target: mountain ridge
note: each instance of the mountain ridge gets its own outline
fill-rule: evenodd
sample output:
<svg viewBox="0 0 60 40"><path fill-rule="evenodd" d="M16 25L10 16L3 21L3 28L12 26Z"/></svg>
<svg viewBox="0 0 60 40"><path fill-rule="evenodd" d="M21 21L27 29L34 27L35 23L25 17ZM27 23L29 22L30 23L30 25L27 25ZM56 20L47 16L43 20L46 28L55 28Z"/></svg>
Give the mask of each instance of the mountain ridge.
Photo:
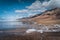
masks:
<svg viewBox="0 0 60 40"><path fill-rule="evenodd" d="M35 22L39 24L60 24L60 8L53 8L55 9L48 10L40 14L35 15L31 17L23 18L20 20L23 22Z"/></svg>

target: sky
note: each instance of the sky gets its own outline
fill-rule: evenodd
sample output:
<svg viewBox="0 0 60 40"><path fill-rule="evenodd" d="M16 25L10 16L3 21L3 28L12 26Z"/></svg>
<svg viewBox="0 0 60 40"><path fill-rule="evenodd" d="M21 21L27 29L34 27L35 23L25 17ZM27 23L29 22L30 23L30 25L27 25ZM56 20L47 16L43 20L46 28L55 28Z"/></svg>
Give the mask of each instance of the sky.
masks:
<svg viewBox="0 0 60 40"><path fill-rule="evenodd" d="M0 0L0 21L3 20L14 20L20 18L32 16L43 12L47 10L52 9L58 7L60 8L60 0Z"/></svg>

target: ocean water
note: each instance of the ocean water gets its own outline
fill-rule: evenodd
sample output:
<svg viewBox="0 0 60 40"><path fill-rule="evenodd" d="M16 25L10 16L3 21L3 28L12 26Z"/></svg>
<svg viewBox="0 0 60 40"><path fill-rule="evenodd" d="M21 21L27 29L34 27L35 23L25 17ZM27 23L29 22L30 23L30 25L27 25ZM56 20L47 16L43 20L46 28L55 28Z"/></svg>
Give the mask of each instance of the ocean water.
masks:
<svg viewBox="0 0 60 40"><path fill-rule="evenodd" d="M22 22L12 21L0 21L0 29L4 29L11 28L16 28L24 26L23 25L23 23Z"/></svg>

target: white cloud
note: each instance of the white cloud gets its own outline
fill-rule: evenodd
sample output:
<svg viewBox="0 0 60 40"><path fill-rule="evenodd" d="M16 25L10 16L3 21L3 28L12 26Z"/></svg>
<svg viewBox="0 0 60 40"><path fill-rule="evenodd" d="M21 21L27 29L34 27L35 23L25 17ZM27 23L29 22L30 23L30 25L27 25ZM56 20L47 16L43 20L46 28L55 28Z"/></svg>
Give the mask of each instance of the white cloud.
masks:
<svg viewBox="0 0 60 40"><path fill-rule="evenodd" d="M46 1L42 3L42 7L47 7L49 4L50 3Z"/></svg>
<svg viewBox="0 0 60 40"><path fill-rule="evenodd" d="M33 4L27 7L26 8L30 10L32 12L41 13L39 12L43 12L48 9L45 8L46 5L44 5L48 3L46 2L42 3L38 0L36 1L33 3L31 3Z"/></svg>
<svg viewBox="0 0 60 40"><path fill-rule="evenodd" d="M57 8L55 7L60 8L60 0L51 0L47 3L49 4L45 7L53 9L51 8Z"/></svg>
<svg viewBox="0 0 60 40"><path fill-rule="evenodd" d="M50 9L57 7L59 7L60 9L60 0L51 0L47 2L48 1L44 1L42 4L40 1L37 0L29 6L26 6L27 9L19 10L15 10L15 12L20 13L25 13L30 14L27 16L30 16L34 14L34 15L45 11L48 9L46 8L52 8Z"/></svg>
<svg viewBox="0 0 60 40"><path fill-rule="evenodd" d="M44 8L46 7L43 7L41 2L39 1L34 1L36 2L32 3L32 5L28 6L25 7L28 9L19 10L15 10L16 13L25 13L30 14L27 16L31 16L32 14L32 16L38 13L45 12L43 11L48 10Z"/></svg>
<svg viewBox="0 0 60 40"><path fill-rule="evenodd" d="M15 12L21 13L25 13L29 11L27 10L23 9L25 10L15 10Z"/></svg>
<svg viewBox="0 0 60 40"><path fill-rule="evenodd" d="M41 9L41 5L42 5L40 1L34 1L36 2L32 3L32 5L25 7L29 9L36 10Z"/></svg>

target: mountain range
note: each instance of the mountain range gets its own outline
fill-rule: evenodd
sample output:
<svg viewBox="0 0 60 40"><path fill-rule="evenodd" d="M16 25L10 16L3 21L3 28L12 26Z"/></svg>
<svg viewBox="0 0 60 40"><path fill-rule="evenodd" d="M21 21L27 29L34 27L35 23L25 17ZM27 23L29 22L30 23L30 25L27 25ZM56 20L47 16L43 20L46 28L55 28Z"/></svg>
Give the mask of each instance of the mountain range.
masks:
<svg viewBox="0 0 60 40"><path fill-rule="evenodd" d="M40 14L39 14L32 16L24 18L21 18L20 21L28 23L27 22L29 22L29 23L36 22L38 24L50 24L48 25L53 24L60 24L60 8L53 8L55 9L48 10Z"/></svg>

